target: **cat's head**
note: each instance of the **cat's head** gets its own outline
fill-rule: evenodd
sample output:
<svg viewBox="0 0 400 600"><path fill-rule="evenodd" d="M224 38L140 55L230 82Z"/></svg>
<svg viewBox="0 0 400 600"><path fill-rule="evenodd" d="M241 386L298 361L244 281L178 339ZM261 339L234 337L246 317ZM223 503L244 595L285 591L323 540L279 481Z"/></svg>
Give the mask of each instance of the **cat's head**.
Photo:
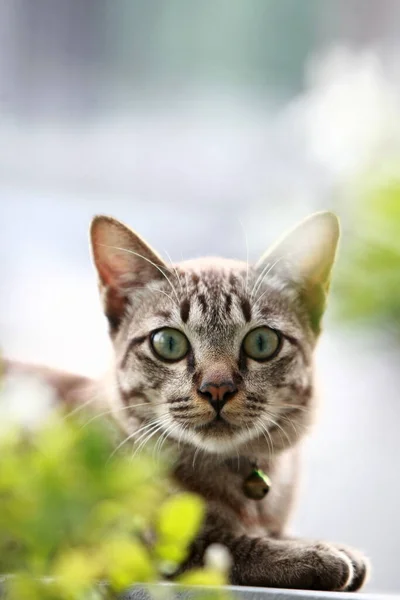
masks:
<svg viewBox="0 0 400 600"><path fill-rule="evenodd" d="M317 213L304 221L276 244L254 265L232 260L209 258L169 265L135 233L121 223L109 217L99 216L93 220L91 231L93 257L99 276L101 293L115 351L115 383L118 391L114 411L116 417L137 444L153 435L161 434L213 453L234 454L250 444L263 444L267 447L282 448L296 441L308 424L313 394L312 353L318 336L339 235L338 219L332 213ZM134 434L138 418L144 426L140 434Z"/></svg>

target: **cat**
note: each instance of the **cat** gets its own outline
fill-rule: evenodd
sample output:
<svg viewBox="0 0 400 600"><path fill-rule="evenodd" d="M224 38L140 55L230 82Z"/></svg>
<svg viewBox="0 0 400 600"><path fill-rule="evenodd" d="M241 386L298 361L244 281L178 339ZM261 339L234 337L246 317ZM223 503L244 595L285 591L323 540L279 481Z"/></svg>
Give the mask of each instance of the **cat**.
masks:
<svg viewBox="0 0 400 600"><path fill-rule="evenodd" d="M177 456L172 477L179 487L203 496L208 510L203 528L193 544L183 570L202 565L207 546L216 543L227 546L232 559L230 582L238 585L338 591L355 591L365 583L369 569L368 560L357 550L330 543L291 539L285 530L294 503L299 471L299 444L313 423L317 402L314 383L313 354L320 332L339 236L338 218L331 212L313 214L278 241L254 266L235 260L212 258L191 260L170 266L130 228L110 217L96 216L91 225L91 248L115 356L108 393L112 415L124 433L124 441L143 444L160 438L175 449ZM87 380L76 380L76 387L66 374L60 374L59 394L69 381L68 394L79 399L79 385L87 386Z"/></svg>

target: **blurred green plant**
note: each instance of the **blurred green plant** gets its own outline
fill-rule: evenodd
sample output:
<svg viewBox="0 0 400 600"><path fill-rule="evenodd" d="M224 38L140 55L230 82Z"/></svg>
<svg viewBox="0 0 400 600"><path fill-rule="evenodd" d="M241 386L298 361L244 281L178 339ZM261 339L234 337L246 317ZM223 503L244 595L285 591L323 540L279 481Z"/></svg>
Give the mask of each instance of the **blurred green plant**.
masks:
<svg viewBox="0 0 400 600"><path fill-rule="evenodd" d="M355 191L349 216L346 220L340 259L335 277L334 293L339 316L349 321L360 322L368 321L369 324L382 326L399 334L400 330L400 180L396 178L381 177L375 178L365 177L362 185Z"/></svg>
<svg viewBox="0 0 400 600"><path fill-rule="evenodd" d="M136 582L155 582L172 573L187 554L189 545L202 523L204 508L201 498L187 493L170 494L165 476L167 465L158 463L147 454L133 458L119 452L110 459L113 449L113 437L106 423L95 419L88 426L54 412L48 421L33 433L15 427L0 435L0 574L7 574L5 582L7 600L63 600L115 598L120 592ZM180 581L208 585L225 584L224 574L211 568L182 575Z"/></svg>

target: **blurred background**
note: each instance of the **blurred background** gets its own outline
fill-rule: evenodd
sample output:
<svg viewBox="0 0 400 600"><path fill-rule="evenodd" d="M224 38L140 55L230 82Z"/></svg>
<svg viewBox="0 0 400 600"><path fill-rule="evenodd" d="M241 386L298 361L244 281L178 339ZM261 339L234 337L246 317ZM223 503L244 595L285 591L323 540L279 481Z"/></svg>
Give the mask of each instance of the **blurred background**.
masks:
<svg viewBox="0 0 400 600"><path fill-rule="evenodd" d="M400 481L399 474L400 448L400 3L395 0L204 0L200 2L149 0L0 0L0 342L4 355L96 375L106 367L110 351L88 250L87 229L94 213L108 213L130 224L163 254L175 260L209 254L246 259L246 236L250 259L255 259L286 228L313 211L328 208L337 211L342 218L343 236L331 303L317 357L319 380L324 400L317 429L305 447L305 470L299 506L292 526L303 536L336 540L362 548L371 558L374 569L368 591L400 592Z"/></svg>

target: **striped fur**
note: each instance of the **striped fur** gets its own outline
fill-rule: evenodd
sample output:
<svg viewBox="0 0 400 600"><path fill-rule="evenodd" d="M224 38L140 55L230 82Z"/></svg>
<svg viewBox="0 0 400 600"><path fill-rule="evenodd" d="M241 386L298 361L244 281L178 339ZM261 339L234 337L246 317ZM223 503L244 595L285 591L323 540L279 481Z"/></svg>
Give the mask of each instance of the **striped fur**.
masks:
<svg viewBox="0 0 400 600"><path fill-rule="evenodd" d="M169 412L171 429L170 437L214 453L225 454L243 450L245 444L256 439L266 442L262 427L269 428L275 421L281 421L284 433L274 432L272 443L277 450L294 443L307 427L312 413L313 402L312 385L312 355L315 339L309 320L301 304L293 296L293 290L279 287L279 282L265 282L259 287L258 296L267 292L260 303L250 297L259 273L256 269L249 270L246 289L246 265L213 259L209 261L183 263L169 274L169 280L177 293L174 297L169 282L161 278L133 294L126 308L126 313L114 338L117 363L116 375L119 387L125 399L133 399L137 393L147 396L149 405L154 406L154 416ZM222 410L232 428L203 430L200 426L213 419L213 410L206 401L196 393L200 378L219 369L224 371L236 381L240 392ZM283 332L283 348L275 360L261 364L241 357L241 343L247 332L261 325L268 325ZM192 350L184 360L174 364L165 363L158 359L150 349L149 332L166 326L184 331L190 341ZM176 400L181 397L190 397L192 402L184 404L185 414L176 419ZM290 419L296 419L292 424L285 418L292 405L299 406ZM182 429L183 423L194 426Z"/></svg>

